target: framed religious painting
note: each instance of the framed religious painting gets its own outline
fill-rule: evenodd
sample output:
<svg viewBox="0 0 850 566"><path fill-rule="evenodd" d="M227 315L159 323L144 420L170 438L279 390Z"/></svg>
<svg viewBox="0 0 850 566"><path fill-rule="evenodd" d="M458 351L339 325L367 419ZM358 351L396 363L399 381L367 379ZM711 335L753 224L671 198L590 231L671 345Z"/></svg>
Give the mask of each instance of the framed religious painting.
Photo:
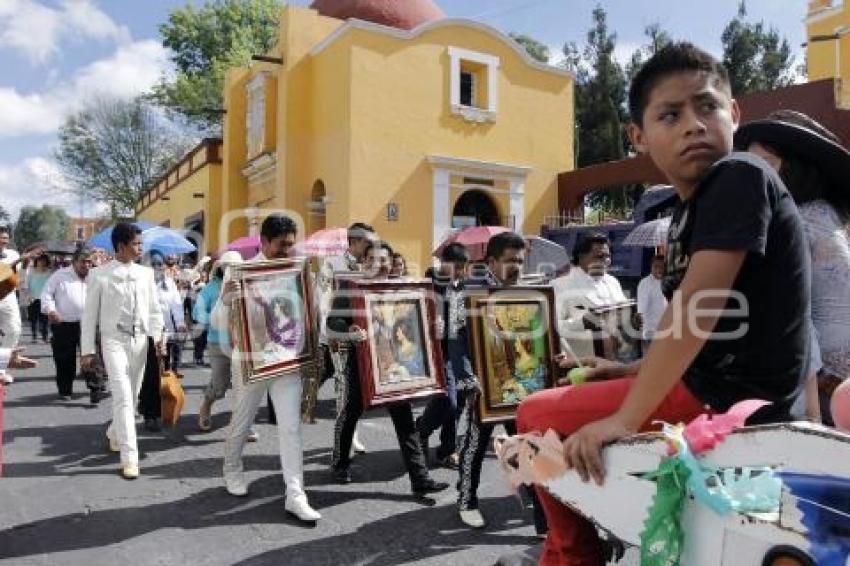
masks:
<svg viewBox="0 0 850 566"><path fill-rule="evenodd" d="M368 409L399 401L416 399L444 393L446 388L444 367L436 329L436 300L431 281L399 279L378 281L354 280L348 281L347 290L352 293L353 321L367 332L367 339L357 344L356 351L364 408Z"/></svg>
<svg viewBox="0 0 850 566"><path fill-rule="evenodd" d="M236 314L235 327L237 349L234 353L241 364L245 383L263 381L308 365L313 369L317 347L314 332L314 315L308 264L302 259L286 259L273 261L249 262L231 267L232 278L240 283L240 292L234 304Z"/></svg>
<svg viewBox="0 0 850 566"><path fill-rule="evenodd" d="M479 292L469 290L466 299L467 325L474 372L481 380L481 392L478 409L481 422L495 422L514 419L519 402L531 394L554 386L556 372L554 356L557 351L558 339L555 323L553 291L551 287L519 286L507 288L483 289Z"/></svg>

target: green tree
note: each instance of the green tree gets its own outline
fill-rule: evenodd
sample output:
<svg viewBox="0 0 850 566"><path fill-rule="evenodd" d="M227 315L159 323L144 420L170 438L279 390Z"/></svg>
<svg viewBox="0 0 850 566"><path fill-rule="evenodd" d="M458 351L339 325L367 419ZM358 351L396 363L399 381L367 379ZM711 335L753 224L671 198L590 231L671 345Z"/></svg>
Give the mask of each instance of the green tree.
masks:
<svg viewBox="0 0 850 566"><path fill-rule="evenodd" d="M593 25L587 34L586 44L581 51L575 43L569 43L564 46L565 66L576 74L575 97L575 111L577 131L577 166L582 167L623 158L625 137L623 126L627 119L626 106L626 79L623 69L614 56L617 35L609 30L606 11L598 5L593 12ZM625 186L620 190L602 191L588 195L587 202L592 206L608 211L626 213L634 204L634 190Z"/></svg>
<svg viewBox="0 0 850 566"><path fill-rule="evenodd" d="M114 99L94 99L79 111L68 117L59 131L59 145L55 157L74 194L83 198L108 204L112 217L123 215L133 216L136 203L142 194L188 151L197 142L159 110L138 99L129 101Z"/></svg>
<svg viewBox="0 0 850 566"><path fill-rule="evenodd" d="M153 99L158 103L184 115L202 129L212 131L220 130L220 109L223 103L223 88L225 72L228 68L247 65L253 54L263 54L269 51L277 42L279 18L283 5L282 0L209 0L200 8L192 4L171 10L167 23L160 24L159 30L165 47L171 50L176 73L172 80L164 80L154 88Z"/></svg>
<svg viewBox="0 0 850 566"><path fill-rule="evenodd" d="M68 216L64 209L46 204L39 207L25 206L21 210L13 229L15 244L21 251L36 243L52 240L64 240Z"/></svg>
<svg viewBox="0 0 850 566"><path fill-rule="evenodd" d="M538 41L529 35L516 33L510 33L509 36L516 42L525 49L532 58L543 63L548 63L550 59L550 52L548 46Z"/></svg>
<svg viewBox="0 0 850 566"><path fill-rule="evenodd" d="M731 85L734 95L773 90L792 84L794 80L794 59L787 39L781 37L774 27L766 28L764 22L753 23L745 21L747 13L745 1L742 0L735 18L728 23L722 34L723 54L723 62L729 72Z"/></svg>
<svg viewBox="0 0 850 566"><path fill-rule="evenodd" d="M673 42L672 36L666 31L661 28L660 24L656 22L649 25L644 28L644 34L647 39L647 43L636 50L632 55L629 62L626 66L626 75L629 82L633 79L642 65L650 58L662 48Z"/></svg>

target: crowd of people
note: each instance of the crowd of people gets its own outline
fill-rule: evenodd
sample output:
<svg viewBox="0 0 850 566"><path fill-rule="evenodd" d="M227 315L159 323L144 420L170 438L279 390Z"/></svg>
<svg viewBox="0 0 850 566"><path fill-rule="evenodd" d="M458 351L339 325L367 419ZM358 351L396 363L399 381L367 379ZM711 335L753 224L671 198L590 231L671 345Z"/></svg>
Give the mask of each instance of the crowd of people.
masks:
<svg viewBox="0 0 850 566"><path fill-rule="evenodd" d="M564 385L529 395L520 405L516 418L503 422L508 433L555 430L564 437L567 463L585 479L605 480L600 450L606 444L649 427L654 421L684 422L707 410L722 412L741 399L758 398L772 402L756 414L755 423L807 418L832 425L829 396L850 374L850 204L846 184L850 154L831 132L805 115L785 110L736 130L740 116L723 66L700 49L682 42L659 50L634 77L629 94L632 142L666 174L679 196L664 255L653 258L650 272L637 288L637 316L641 345L639 359L624 359L615 351L595 350L593 337L606 327L592 321L594 313L630 303L616 278L608 273L613 249L604 234L590 233L574 247L572 267L548 283L554 291L556 326L562 351L554 361L563 371L582 365L585 383ZM129 480L140 476L134 415L138 404L149 428L157 427L155 409L148 415L137 402L151 354L179 370L184 341L193 336L195 363L211 368L198 417L198 429L209 432L214 404L233 388L233 409L223 451L223 483L228 493L239 498L248 494L242 459L244 444L257 436L253 427L259 406L267 398L276 418L287 511L304 522L322 518L309 502L304 484L301 403L309 372L304 368L246 384L234 331L234 299L242 291L230 268L247 260L232 251L204 263L187 282L174 258L151 254L141 266L141 232L131 223L118 223L111 232L115 255L109 259L80 248L68 266L50 274L50 262L37 253L19 255L8 248L8 230L0 229L0 260L15 267L23 261L30 263L25 285L33 341L52 335L58 393L63 399L72 393L78 346L94 403L103 395L105 377L112 399L112 421L106 434L110 450L120 454L121 474ZM479 479L495 426L479 418L480 376L475 375L464 304L466 293L521 285L527 244L523 236L505 231L489 239L484 258L472 258L463 244L450 244L441 249L438 265L427 272L439 301L439 349L446 371L446 394L430 398L417 417L410 401L387 406L414 495L422 497L450 486L429 476L430 438L440 431L432 462L458 472L458 520L473 529L487 526L478 498ZM352 316L348 296L335 292L334 279L344 272L360 271L367 280L407 277L407 262L365 222L349 226L347 251L323 260L315 278L318 319L314 332L319 346L315 364L321 378L334 380L337 401L330 477L339 484L352 482L352 457L366 449L355 433L363 410L361 380L353 346L368 337ZM603 549L594 526L540 490L529 493L539 534L547 533L542 564L602 564ZM262 222L258 261L291 258L299 233L293 219L273 213ZM21 330L17 301L13 292L0 302L0 362L25 367L28 361L13 349ZM743 316L748 330L736 334ZM682 320L695 323L672 330Z"/></svg>

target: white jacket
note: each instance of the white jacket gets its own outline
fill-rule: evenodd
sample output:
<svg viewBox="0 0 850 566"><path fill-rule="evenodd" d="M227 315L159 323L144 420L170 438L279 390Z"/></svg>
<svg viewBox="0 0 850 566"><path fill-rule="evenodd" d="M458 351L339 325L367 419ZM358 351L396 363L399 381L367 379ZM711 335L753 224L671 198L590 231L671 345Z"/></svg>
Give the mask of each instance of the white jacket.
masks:
<svg viewBox="0 0 850 566"><path fill-rule="evenodd" d="M137 323L140 328L140 334L150 336L157 342L161 340L163 329L163 319L160 308L153 270L134 263L126 264L113 260L107 264L92 270L87 277L87 292L85 308L81 325L81 355L95 354L95 333L99 327L102 338L112 338L126 340L128 335L117 329L125 298L125 278L129 277L134 283L137 308Z"/></svg>
<svg viewBox="0 0 850 566"><path fill-rule="evenodd" d="M160 310L162 314L165 331L171 335L177 332L177 329L185 325L184 303L180 293L174 280L166 276L161 282L157 284L157 291Z"/></svg>

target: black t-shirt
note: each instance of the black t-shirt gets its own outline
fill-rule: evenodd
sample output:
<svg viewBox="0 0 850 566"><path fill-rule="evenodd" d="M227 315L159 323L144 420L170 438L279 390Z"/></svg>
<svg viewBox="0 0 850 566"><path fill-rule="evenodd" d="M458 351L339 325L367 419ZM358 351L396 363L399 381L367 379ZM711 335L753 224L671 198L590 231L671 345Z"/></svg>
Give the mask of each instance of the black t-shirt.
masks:
<svg viewBox="0 0 850 566"><path fill-rule="evenodd" d="M667 271L662 287L668 300L681 283L692 255L701 250L747 250L747 257L732 287L742 298L730 298L715 330L685 374L684 382L694 395L717 411L724 411L740 400L755 398L771 401L775 405L766 411L762 421L784 417L800 390L809 367L810 327L810 265L803 224L793 200L775 171L759 157L746 153L733 153L717 162L709 171L689 200L680 203L673 216L668 238ZM731 310L746 307L748 315L734 315Z"/></svg>

